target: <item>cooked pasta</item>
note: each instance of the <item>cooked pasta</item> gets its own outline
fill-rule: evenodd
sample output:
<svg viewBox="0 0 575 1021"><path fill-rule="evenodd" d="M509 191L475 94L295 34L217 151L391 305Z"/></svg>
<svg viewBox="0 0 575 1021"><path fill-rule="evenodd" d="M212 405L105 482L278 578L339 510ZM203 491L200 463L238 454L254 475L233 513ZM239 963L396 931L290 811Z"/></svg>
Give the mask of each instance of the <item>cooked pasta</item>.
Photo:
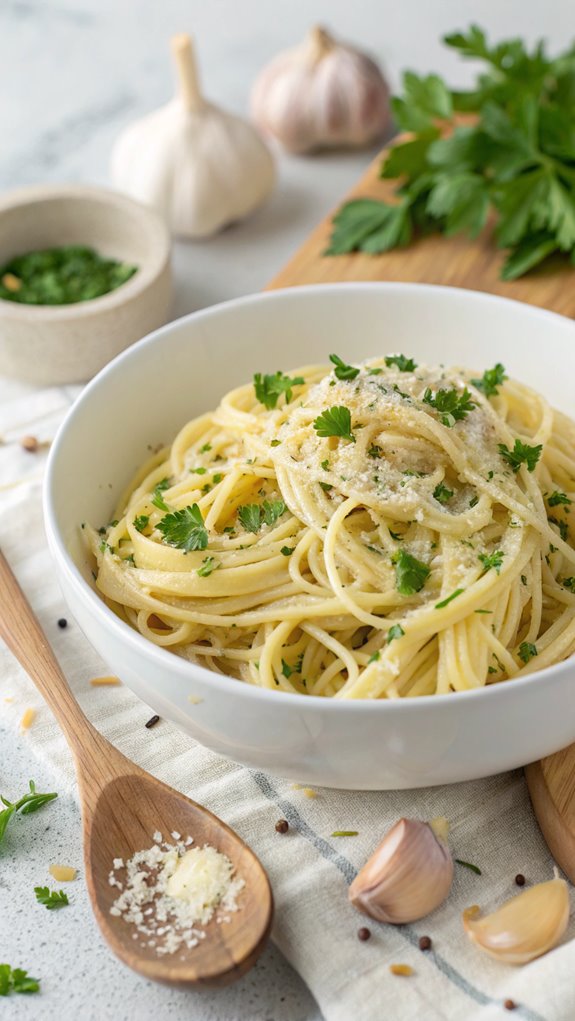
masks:
<svg viewBox="0 0 575 1021"><path fill-rule="evenodd" d="M224 396L218 408L187 423L170 447L153 455L128 488L111 523L97 532L86 524L84 531L97 562L97 587L114 611L151 641L209 669L267 689L344 699L408 697L464 691L524 675L558 662L575 653L575 493L575 424L530 388L508 378L500 364L478 379L466 369L418 366L402 354L351 367L332 355L333 366L307 366L289 375L264 375Z"/></svg>

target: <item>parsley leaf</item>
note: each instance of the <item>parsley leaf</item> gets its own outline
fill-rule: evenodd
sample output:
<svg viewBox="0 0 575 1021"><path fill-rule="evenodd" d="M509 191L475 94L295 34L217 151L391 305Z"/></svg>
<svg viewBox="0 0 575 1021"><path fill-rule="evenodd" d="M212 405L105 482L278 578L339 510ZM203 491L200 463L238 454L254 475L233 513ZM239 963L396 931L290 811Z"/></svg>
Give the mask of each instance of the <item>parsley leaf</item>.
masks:
<svg viewBox="0 0 575 1021"><path fill-rule="evenodd" d="M221 561L217 561L213 556L208 556L203 559L201 568L197 569L198 576L202 577L206 577L222 566Z"/></svg>
<svg viewBox="0 0 575 1021"><path fill-rule="evenodd" d="M538 655L538 651L535 644L527 642L522 642L519 647L519 658L526 664L534 657Z"/></svg>
<svg viewBox="0 0 575 1021"><path fill-rule="evenodd" d="M435 605L435 609L440 609L444 608L448 605L461 594L463 593L464 589L459 588L461 589L457 589L447 597Z"/></svg>
<svg viewBox="0 0 575 1021"><path fill-rule="evenodd" d="M170 487L171 483L169 478L165 478L158 482L154 488L151 502L159 509L167 511L169 509L162 496L163 492Z"/></svg>
<svg viewBox="0 0 575 1021"><path fill-rule="evenodd" d="M574 502L564 493L559 491L555 491L547 497L548 506L552 507L562 505L570 505Z"/></svg>
<svg viewBox="0 0 575 1021"><path fill-rule="evenodd" d="M164 543L183 550L186 552L206 549L208 542L208 534L201 511L196 502L191 506L187 506L180 510L167 514L158 522L157 527L162 534Z"/></svg>
<svg viewBox="0 0 575 1021"><path fill-rule="evenodd" d="M1 795L0 800L5 807L0 813L0 842L1 842L11 818L19 811L23 816L37 811L47 803L57 798L57 793L46 793L44 794L36 792L35 781L29 781L29 793L26 794L15 803L11 802L5 797Z"/></svg>
<svg viewBox="0 0 575 1021"><path fill-rule="evenodd" d="M475 387L483 392L487 398L497 395L499 386L508 378L505 373L505 368L501 363L497 363L493 368L485 371L480 379L472 379L471 382Z"/></svg>
<svg viewBox="0 0 575 1021"><path fill-rule="evenodd" d="M390 627L387 633L386 638L386 643L389 644L394 640L398 639L405 635L405 632L401 625L402 624L395 624Z"/></svg>
<svg viewBox="0 0 575 1021"><path fill-rule="evenodd" d="M283 556L287 557L291 555L294 551L296 547L292 547L285 546L281 547L280 552Z"/></svg>
<svg viewBox="0 0 575 1021"><path fill-rule="evenodd" d="M442 424L449 428L453 427L456 421L463 420L469 412L476 407L466 387L461 395L455 388L449 389L440 389L434 395L430 388L426 388L422 401L435 409L439 412Z"/></svg>
<svg viewBox="0 0 575 1021"><path fill-rule="evenodd" d="M286 506L283 500L269 501L264 499L262 506L264 523L272 527L278 519L286 512Z"/></svg>
<svg viewBox="0 0 575 1021"><path fill-rule="evenodd" d="M148 526L149 520L149 516L145 515L139 515L134 518L133 523L134 527L138 532L142 532Z"/></svg>
<svg viewBox="0 0 575 1021"><path fill-rule="evenodd" d="M351 414L348 408L344 406L335 406L325 410L315 419L313 425L319 437L325 437L338 436L355 443L355 437L351 430Z"/></svg>
<svg viewBox="0 0 575 1021"><path fill-rule="evenodd" d="M27 971L23 969L12 969L10 965L6 964L0 964L0 996L7 996L12 992L22 994L28 994L38 992L40 987L40 980L28 975Z"/></svg>
<svg viewBox="0 0 575 1021"><path fill-rule="evenodd" d="M504 553L501 549L491 554L479 554L478 557L483 566L483 573L485 573L491 569L495 569L496 573L500 574L503 561Z"/></svg>
<svg viewBox="0 0 575 1021"><path fill-rule="evenodd" d="M563 578L561 583L564 588L575 593L575 575L570 577Z"/></svg>
<svg viewBox="0 0 575 1021"><path fill-rule="evenodd" d="M253 533L257 533L261 526L261 521L262 509L260 504L241 505L238 509L238 518L245 530Z"/></svg>
<svg viewBox="0 0 575 1021"><path fill-rule="evenodd" d="M368 456L375 459L381 457L383 453L383 449L378 444L372 444L367 452Z"/></svg>
<svg viewBox="0 0 575 1021"><path fill-rule="evenodd" d="M301 377L290 377L279 371L274 374L263 375L257 372L253 378L253 382L256 399L261 403L269 410L274 409L280 396L284 393L286 403L290 403L293 395L293 387L304 384L305 380Z"/></svg>
<svg viewBox="0 0 575 1021"><path fill-rule="evenodd" d="M443 483L439 483L434 489L433 496L438 502L442 504L446 504L454 495L454 491L453 491L446 487Z"/></svg>
<svg viewBox="0 0 575 1021"><path fill-rule="evenodd" d="M502 458L511 466L514 473L518 472L522 464L526 465L528 472L533 473L541 454L543 448L542 445L530 446L524 443L517 438L514 444L513 450L511 450L504 444L498 444L498 449Z"/></svg>
<svg viewBox="0 0 575 1021"><path fill-rule="evenodd" d="M384 360L387 367L391 367L394 365L402 372L414 372L417 368L417 364L412 358L408 358L402 354L398 354L396 355L386 356Z"/></svg>
<svg viewBox="0 0 575 1021"><path fill-rule="evenodd" d="M395 565L396 575L396 588L399 593L406 596L414 594L420 591L423 587L430 573L430 568L426 565L405 551L403 549L392 557L392 561Z"/></svg>
<svg viewBox="0 0 575 1021"><path fill-rule="evenodd" d="M201 466L200 467L194 468L189 469L190 473L195 474L202 475L206 474L207 470L205 467Z"/></svg>
<svg viewBox="0 0 575 1021"><path fill-rule="evenodd" d="M68 895L63 891L50 891L47 886L43 887L34 887L34 891L37 901L49 910L58 909L69 904Z"/></svg>
<svg viewBox="0 0 575 1021"><path fill-rule="evenodd" d="M335 354L330 354L329 358L335 367L334 371L337 378L341 380L353 380L360 374L360 369L344 363L341 358Z"/></svg>

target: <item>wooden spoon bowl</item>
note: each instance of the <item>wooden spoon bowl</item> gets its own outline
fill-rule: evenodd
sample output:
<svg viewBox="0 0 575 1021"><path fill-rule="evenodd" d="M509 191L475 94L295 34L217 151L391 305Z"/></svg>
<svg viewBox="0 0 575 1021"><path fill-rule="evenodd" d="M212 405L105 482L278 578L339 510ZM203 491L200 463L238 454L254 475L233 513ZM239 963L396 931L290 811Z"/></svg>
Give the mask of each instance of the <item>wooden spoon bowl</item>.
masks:
<svg viewBox="0 0 575 1021"><path fill-rule="evenodd" d="M72 749L75 760L83 816L85 873L93 909L104 938L116 955L130 967L150 979L175 985L220 986L232 982L251 968L265 946L271 928L273 913L273 899L268 877L257 857L233 830L206 809L151 776L131 762L104 739L86 719L74 697L33 612L0 551L0 635L22 665L52 709ZM134 937L136 927L109 912L120 891L108 881L115 858L130 859L135 852L151 847L158 830L169 843L175 843L174 832L193 839L192 847L212 846L231 860L237 876L245 881L245 887L238 895L238 911L230 914L230 921L218 923L215 917L205 928L205 936L193 949L181 948L173 954L158 955L155 948Z"/></svg>

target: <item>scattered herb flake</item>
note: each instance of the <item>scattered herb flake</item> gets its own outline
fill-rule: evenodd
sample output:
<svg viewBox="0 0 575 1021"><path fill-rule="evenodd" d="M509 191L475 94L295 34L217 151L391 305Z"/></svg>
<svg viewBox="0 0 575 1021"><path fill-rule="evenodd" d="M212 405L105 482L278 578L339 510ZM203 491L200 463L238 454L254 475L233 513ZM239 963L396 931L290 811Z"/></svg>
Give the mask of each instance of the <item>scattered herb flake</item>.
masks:
<svg viewBox="0 0 575 1021"><path fill-rule="evenodd" d="M396 355L386 356L384 360L387 367L391 367L395 365L400 372L414 372L417 368L417 364L412 358L408 358L402 354L398 354Z"/></svg>
<svg viewBox="0 0 575 1021"><path fill-rule="evenodd" d="M286 506L283 500L278 500L272 501L264 500L262 505L263 519L265 524L272 527L276 522L286 511Z"/></svg>
<svg viewBox="0 0 575 1021"><path fill-rule="evenodd" d="M282 546L280 551L282 555L287 557L291 555L294 551L295 547Z"/></svg>
<svg viewBox="0 0 575 1021"><path fill-rule="evenodd" d="M207 577L216 570L222 566L221 561L216 560L213 556L208 556L203 559L202 567L197 570L198 577Z"/></svg>
<svg viewBox="0 0 575 1021"><path fill-rule="evenodd" d="M462 420L476 407L467 388L460 394L455 388L449 389L439 389L434 395L431 389L426 388L423 398L423 402L438 411L442 424L451 429L456 422Z"/></svg>
<svg viewBox="0 0 575 1021"><path fill-rule="evenodd" d="M238 509L238 518L245 530L253 533L257 533L261 527L262 511L261 505L257 504L242 505Z"/></svg>
<svg viewBox="0 0 575 1021"><path fill-rule="evenodd" d="M442 504L446 504L454 495L454 491L453 491L446 487L443 483L439 483L434 490L433 496L436 500Z"/></svg>
<svg viewBox="0 0 575 1021"><path fill-rule="evenodd" d="M135 517L133 521L133 525L138 532L143 532L149 523L149 516L141 514Z"/></svg>
<svg viewBox="0 0 575 1021"><path fill-rule="evenodd" d="M498 550L491 554L479 554L478 558L483 566L483 573L485 573L491 569L495 570L497 574L500 574L504 555L504 551Z"/></svg>
<svg viewBox="0 0 575 1021"><path fill-rule="evenodd" d="M547 501L550 507L561 505L570 505L574 502L564 493L559 491L555 491L548 496Z"/></svg>
<svg viewBox="0 0 575 1021"><path fill-rule="evenodd" d="M348 837L357 836L359 833L359 831L348 831L340 830L338 831L334 831L331 833L331 837Z"/></svg>
<svg viewBox="0 0 575 1021"><path fill-rule="evenodd" d="M0 801L5 807L0 813L0 843L2 840L9 822L14 815L19 812L23 815L31 814L39 809L44 805L57 798L57 793L37 793L34 781L29 781L29 792L16 802L12 803L5 796L0 796Z"/></svg>
<svg viewBox="0 0 575 1021"><path fill-rule="evenodd" d="M290 403L292 399L294 386L304 385L304 377L290 377L279 371L274 374L264 375L258 373L254 375L253 382L256 399L261 403L269 410L274 409L280 396L284 393L286 403Z"/></svg>
<svg viewBox="0 0 575 1021"><path fill-rule="evenodd" d="M523 641L520 645L518 653L521 660L526 664L534 657L538 655L538 651L535 644Z"/></svg>
<svg viewBox="0 0 575 1021"><path fill-rule="evenodd" d="M444 608L465 591L461 588L456 590L443 600L435 605L435 609L440 609Z"/></svg>
<svg viewBox="0 0 575 1021"><path fill-rule="evenodd" d="M402 550L393 556L392 560L395 565L396 573L396 589L402 595L408 596L419 592L423 587L430 573L430 568L426 565L405 551Z"/></svg>
<svg viewBox="0 0 575 1021"><path fill-rule="evenodd" d="M49 910L59 909L69 904L68 895L63 891L50 891L47 886L42 887L38 886L33 889L37 901Z"/></svg>
<svg viewBox="0 0 575 1021"><path fill-rule="evenodd" d="M401 625L402 624L395 624L390 627L387 633L386 638L386 643L389 644L394 640L398 639L405 635L405 632Z"/></svg>
<svg viewBox="0 0 575 1021"><path fill-rule="evenodd" d="M458 859L454 859L456 863L470 870L476 874L481 876L482 872L481 869L477 866L471 863Z"/></svg>
<svg viewBox="0 0 575 1021"><path fill-rule="evenodd" d="M472 379L471 382L476 388L482 391L487 398L489 398L498 394L498 387L508 378L505 373L505 368L501 363L497 363L493 368L485 371L480 379Z"/></svg>

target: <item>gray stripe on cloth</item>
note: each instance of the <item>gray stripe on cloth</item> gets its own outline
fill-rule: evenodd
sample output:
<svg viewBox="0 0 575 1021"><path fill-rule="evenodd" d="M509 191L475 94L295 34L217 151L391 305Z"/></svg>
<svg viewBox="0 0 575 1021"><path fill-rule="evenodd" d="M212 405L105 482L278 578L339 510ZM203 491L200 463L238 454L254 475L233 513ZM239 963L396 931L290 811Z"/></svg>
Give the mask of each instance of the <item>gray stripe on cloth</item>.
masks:
<svg viewBox="0 0 575 1021"><path fill-rule="evenodd" d="M342 874L348 884L352 882L358 870L327 841L316 833L303 818L297 809L291 802L280 795L266 774L256 771L250 770L252 778L264 796L277 805L290 825L297 829L300 834L314 846L321 856L335 866ZM426 956L446 978L462 992L481 1006L501 1006L501 1001L487 995L473 985L436 951L432 950ZM546 1021L541 1014L525 1006L518 1004L513 1014L528 1021ZM411 945L417 947L419 938L410 925L396 925L395 930Z"/></svg>

